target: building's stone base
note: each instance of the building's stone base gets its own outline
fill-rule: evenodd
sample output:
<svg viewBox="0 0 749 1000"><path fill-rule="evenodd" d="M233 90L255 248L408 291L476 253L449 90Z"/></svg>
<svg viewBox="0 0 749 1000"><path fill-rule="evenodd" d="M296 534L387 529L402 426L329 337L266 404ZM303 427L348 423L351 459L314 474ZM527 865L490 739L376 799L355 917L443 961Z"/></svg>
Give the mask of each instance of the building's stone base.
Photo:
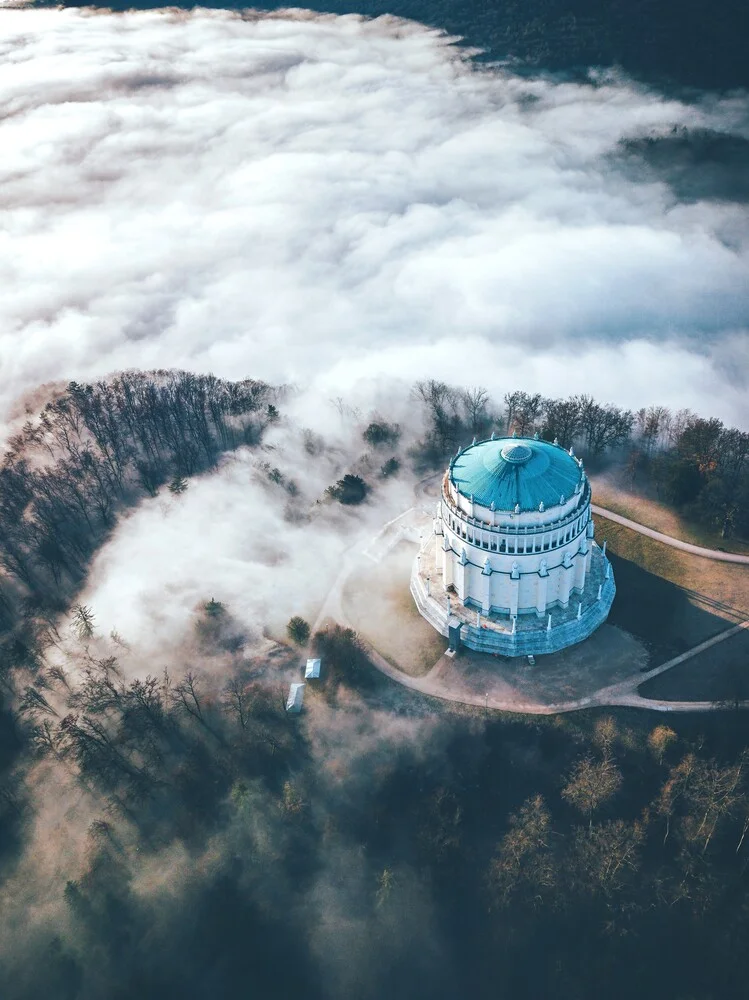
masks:
<svg viewBox="0 0 749 1000"><path fill-rule="evenodd" d="M553 653L584 640L606 620L615 595L615 584L610 564L600 548L593 542L590 568L582 594L572 594L567 608L549 608L552 628L548 628L548 617L520 614L514 622L508 615L494 614L486 616L462 605L456 596L445 592L441 575L432 573L428 581L423 566L434 565L434 540L432 536L414 561L409 588L419 611L442 636L448 637L448 618L460 619L460 643L473 651L513 657Z"/></svg>

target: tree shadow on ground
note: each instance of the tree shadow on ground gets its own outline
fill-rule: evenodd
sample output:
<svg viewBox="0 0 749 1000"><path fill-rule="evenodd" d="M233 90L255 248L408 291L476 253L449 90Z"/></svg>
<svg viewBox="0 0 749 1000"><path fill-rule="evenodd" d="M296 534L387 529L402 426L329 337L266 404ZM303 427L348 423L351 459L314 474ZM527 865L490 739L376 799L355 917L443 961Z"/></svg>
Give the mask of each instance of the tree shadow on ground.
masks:
<svg viewBox="0 0 749 1000"><path fill-rule="evenodd" d="M4 863L13 860L20 846L20 840L25 813L25 797L18 774L13 770L22 746L21 736L14 716L7 708L2 694L0 691L0 870Z"/></svg>
<svg viewBox="0 0 749 1000"><path fill-rule="evenodd" d="M742 631L679 665L647 681L639 687L638 692L642 697L669 700L698 701L713 701L738 708L741 702L749 701L749 632Z"/></svg>
<svg viewBox="0 0 749 1000"><path fill-rule="evenodd" d="M609 552L617 588L616 596L607 621L629 632L645 644L650 654L650 668L678 655L745 618L746 612L670 582L645 570L633 562Z"/></svg>

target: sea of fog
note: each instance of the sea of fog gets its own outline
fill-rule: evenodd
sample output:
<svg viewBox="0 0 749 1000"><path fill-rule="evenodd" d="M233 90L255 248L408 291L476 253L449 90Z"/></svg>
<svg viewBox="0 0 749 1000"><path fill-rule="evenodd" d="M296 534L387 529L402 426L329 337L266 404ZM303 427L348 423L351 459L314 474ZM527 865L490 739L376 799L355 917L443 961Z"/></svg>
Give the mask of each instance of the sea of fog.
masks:
<svg viewBox="0 0 749 1000"><path fill-rule="evenodd" d="M267 15L206 10L112 13L89 10L5 9L0 20L0 371L0 417L17 418L46 395L48 383L92 379L123 367L182 367L229 377L250 376L302 385L316 398L367 393L376 383L432 376L501 393L515 387L557 395L583 391L634 409L654 402L691 409L746 427L749 283L747 205L715 187L685 186L642 153L696 134L745 144L749 137L749 101L745 93L695 95L680 101L612 73L592 73L589 83L562 82L475 64L450 38L416 23L297 11Z"/></svg>
<svg viewBox="0 0 749 1000"><path fill-rule="evenodd" d="M429 376L488 389L495 399L512 388L558 396L580 392L633 409L653 403L684 407L748 428L749 221L742 179L702 167L694 149L746 150L749 139L749 101L743 92L674 98L609 71L578 83L478 64L446 35L413 22L290 12L267 15L205 10L128 12L4 6L0 18L0 441L45 403L54 387L130 368L176 368L297 385L278 399L281 415L256 449L242 448L175 497L165 490L123 513L92 560L76 598L91 609L97 626L91 648L77 641L65 614L43 665L59 667L56 686L44 681L52 728L76 703L72 693L93 666L115 662L123 680L195 670L203 690L219 691L231 676L226 657L207 657L196 645L195 616L210 598L223 602L246 636L248 662L295 613L315 622L347 553L414 501L409 472L383 482L372 466L373 500L352 510L317 502L343 472L362 469L362 423L377 412L416 437L409 383ZM373 709L357 690L300 717L310 757L289 767L314 774L316 788L342 787L338 798L315 794L309 841L315 877L297 879L283 856L288 841L275 792L240 787L242 808L212 790L213 815L203 844L158 832L147 843L103 794L48 758L19 767L29 802L15 866L0 882L0 971L12 969L17 998L67 963L67 978L86 974L86 996L107 996L158 966L157 982L200 997L222 995L224 937L238 957L236 989L271 996L279 965L296 970L305 946L322 985L305 982L309 996L356 997L400 956L424 995L460 995L468 970L452 978L454 940L433 920L432 889L405 863L397 868L398 916L364 916L385 863L335 832L334 811L354 815L404 747L431 777L456 764L442 751L451 728L427 702L422 714ZM98 863L94 837L107 835L122 878L101 869L109 923L93 915L84 934L74 905ZM517 743L502 751L510 777L492 774L486 801L492 803L544 755ZM253 922L264 931L267 914L291 935L279 961ZM292 501L267 476L271 464L299 487ZM257 980L258 955L274 973L269 988ZM303 427L323 436L319 450L305 448ZM130 908L117 909L107 893L120 885ZM130 939L130 926L156 928ZM478 908L462 928L471 937ZM95 944L112 940L112 958Z"/></svg>

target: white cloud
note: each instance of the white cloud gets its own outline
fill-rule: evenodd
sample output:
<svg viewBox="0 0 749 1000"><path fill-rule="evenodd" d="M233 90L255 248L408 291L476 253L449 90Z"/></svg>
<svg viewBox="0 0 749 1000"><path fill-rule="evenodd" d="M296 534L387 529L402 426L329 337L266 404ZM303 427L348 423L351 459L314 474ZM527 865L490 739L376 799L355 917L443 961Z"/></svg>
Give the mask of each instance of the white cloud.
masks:
<svg viewBox="0 0 749 1000"><path fill-rule="evenodd" d="M187 492L176 498L146 500L118 526L117 532L94 559L82 600L94 608L98 634L106 635L114 628L138 654L140 667L154 656L164 656L191 633L195 608L212 597L228 605L254 645L268 626L278 634L292 615L301 614L314 623L324 597L340 569L342 554L358 540L358 552L388 518L412 503L410 486L393 482L379 492L377 508L360 508L350 516L337 505L319 509L314 502L339 473L329 460L301 455L283 431L275 436L274 451L259 456L279 465L289 479L296 475L304 493L293 501L295 508L315 513L312 522L294 526L283 520L284 492L254 468L259 457L243 450L230 457L216 474L193 480Z"/></svg>
<svg viewBox="0 0 749 1000"><path fill-rule="evenodd" d="M516 386L551 393L584 390L631 407L656 401L695 409L746 424L746 376L726 369L726 356L746 338L749 279L746 207L707 203L679 204L665 183L627 180L611 163L621 136L668 133L676 124L747 133L747 101L740 96L687 105L611 77L586 85L523 79L495 70L473 68L437 33L412 23L301 14L242 18L225 12L136 12L118 15L69 10L5 10L0 27L0 203L0 281L1 413L9 413L12 398L50 379L91 378L122 367L181 367L324 386L329 393L381 371L408 379L430 374L501 390Z"/></svg>
<svg viewBox="0 0 749 1000"><path fill-rule="evenodd" d="M267 457L302 487L298 506L310 505L358 454L320 401L346 391L402 421L403 387L418 376L561 395L582 390L632 408L658 401L747 424L747 214L745 207L710 203L680 204L663 182L634 183L611 165L620 139L684 125L747 133L747 99L741 95L686 105L612 77L585 86L527 79L467 64L438 32L405 22L295 13L254 18L213 11L110 14L76 10L5 10L0 30L0 421L22 394L38 409L44 382L89 379L123 368L182 367L224 376L298 382L311 390L290 400L292 419L338 437L339 451L312 461L283 427L266 436ZM240 450L214 475L194 479L182 498L145 500L123 520L95 558L80 600L92 606L101 635L116 627L133 648L124 669L153 674L177 659L196 605L214 595L252 632L300 612L313 621L345 548L411 502L408 483L380 485L377 508L319 511L305 528L283 519L284 492L256 479L250 454ZM57 881L75 873L90 805L53 777L40 782L33 840L2 902L24 934L39 919L59 926ZM322 708L310 737L319 759L349 762L379 740L424 736L412 721L372 714L366 726L353 712L326 719ZM177 850L157 855L172 888L183 861ZM140 861L141 887L159 885Z"/></svg>

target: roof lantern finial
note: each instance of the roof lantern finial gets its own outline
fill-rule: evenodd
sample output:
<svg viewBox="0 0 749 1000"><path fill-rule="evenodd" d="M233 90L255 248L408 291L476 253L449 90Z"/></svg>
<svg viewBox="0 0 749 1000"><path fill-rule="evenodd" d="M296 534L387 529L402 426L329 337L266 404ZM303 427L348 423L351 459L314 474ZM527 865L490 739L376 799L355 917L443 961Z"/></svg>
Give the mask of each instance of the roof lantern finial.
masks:
<svg viewBox="0 0 749 1000"><path fill-rule="evenodd" d="M545 508L543 501L541 501L538 508L539 512L544 512Z"/></svg>
<svg viewBox="0 0 749 1000"><path fill-rule="evenodd" d="M557 436L555 436L553 442L554 445L559 445L559 441Z"/></svg>
<svg viewBox="0 0 749 1000"><path fill-rule="evenodd" d="M514 510L514 513L519 514L521 511L519 503L516 503Z"/></svg>
<svg viewBox="0 0 749 1000"><path fill-rule="evenodd" d="M490 441L491 440L495 440L495 431L493 430L492 429Z"/></svg>
<svg viewBox="0 0 749 1000"><path fill-rule="evenodd" d="M569 455L572 457L574 457L574 448L571 446L569 450Z"/></svg>
<svg viewBox="0 0 749 1000"><path fill-rule="evenodd" d="M561 506L562 505L565 503L565 495L561 493L559 502Z"/></svg>
<svg viewBox="0 0 749 1000"><path fill-rule="evenodd" d="M492 500L490 507L490 509L493 513L496 509L496 505L494 500Z"/></svg>
<svg viewBox="0 0 749 1000"><path fill-rule="evenodd" d="M539 439L539 433L537 430L534 434L534 440L538 441Z"/></svg>
<svg viewBox="0 0 749 1000"><path fill-rule="evenodd" d="M472 441L472 446L476 444L477 442L477 438L474 434Z"/></svg>

